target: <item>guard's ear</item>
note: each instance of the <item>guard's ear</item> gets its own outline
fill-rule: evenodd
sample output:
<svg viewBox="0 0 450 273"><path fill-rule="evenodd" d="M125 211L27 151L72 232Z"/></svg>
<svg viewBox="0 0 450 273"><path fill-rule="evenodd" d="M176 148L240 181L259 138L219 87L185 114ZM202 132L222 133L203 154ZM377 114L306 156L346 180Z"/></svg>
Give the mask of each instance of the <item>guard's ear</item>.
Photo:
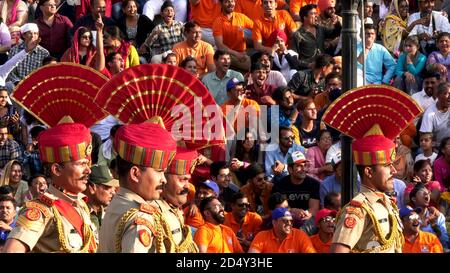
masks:
<svg viewBox="0 0 450 273"><path fill-rule="evenodd" d="M141 175L141 171L139 167L135 165L131 167L129 171L129 177L131 182L138 183Z"/></svg>
<svg viewBox="0 0 450 273"><path fill-rule="evenodd" d="M372 178L373 174L373 170L372 167L368 166L367 166L365 167L364 168L364 173L368 178Z"/></svg>
<svg viewBox="0 0 450 273"><path fill-rule="evenodd" d="M62 173L62 168L64 167L57 163L52 163L50 167L51 173L56 176L60 176Z"/></svg>

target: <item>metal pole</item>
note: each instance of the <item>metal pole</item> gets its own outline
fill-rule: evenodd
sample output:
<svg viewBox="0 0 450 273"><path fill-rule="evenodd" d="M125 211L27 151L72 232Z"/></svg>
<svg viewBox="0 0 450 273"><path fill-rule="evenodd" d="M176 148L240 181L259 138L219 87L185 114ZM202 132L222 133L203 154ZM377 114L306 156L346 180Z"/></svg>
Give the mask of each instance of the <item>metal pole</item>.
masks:
<svg viewBox="0 0 450 273"><path fill-rule="evenodd" d="M343 90L344 92L356 87L357 85L357 30L356 19L358 15L357 9L359 0L342 0L342 16L343 20L342 37L343 46L342 49L342 55L343 67L342 71L343 79ZM351 148L352 139L350 137L342 135L341 138L341 146L343 174L342 189L341 193L342 197L342 204L347 204L354 197L354 171Z"/></svg>

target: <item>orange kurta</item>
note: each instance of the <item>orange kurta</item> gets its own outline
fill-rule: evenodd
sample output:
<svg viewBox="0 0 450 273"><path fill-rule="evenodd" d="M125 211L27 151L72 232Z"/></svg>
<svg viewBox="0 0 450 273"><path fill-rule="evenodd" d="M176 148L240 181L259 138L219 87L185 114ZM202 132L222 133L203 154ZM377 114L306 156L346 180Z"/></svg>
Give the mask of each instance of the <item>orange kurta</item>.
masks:
<svg viewBox="0 0 450 273"><path fill-rule="evenodd" d="M256 213L252 212L247 212L247 213L244 218L244 220L242 226L238 223L235 220L232 213L227 213L225 216L225 220L224 225L225 225L231 228L235 234L240 230L241 230L244 237L245 238L254 238L255 235L260 231L260 227L262 222L262 219L260 215Z"/></svg>
<svg viewBox="0 0 450 273"><path fill-rule="evenodd" d="M264 15L264 11L262 5L262 0L238 0L237 2L236 0L235 12L243 13L244 14L252 20L255 21L255 20L260 18ZM277 8L280 8L286 4L286 2L282 0L277 0Z"/></svg>
<svg viewBox="0 0 450 273"><path fill-rule="evenodd" d="M417 237L415 241L411 243L405 238L405 244L403 245L402 252L405 253L443 253L443 247L439 240L437 236L431 233L422 231L419 231L418 237Z"/></svg>
<svg viewBox="0 0 450 273"><path fill-rule="evenodd" d="M190 4L192 15L192 20L196 21L202 28L212 28L213 23L216 18L220 16L221 10L221 6L219 1L211 0L202 0L196 5Z"/></svg>
<svg viewBox="0 0 450 273"><path fill-rule="evenodd" d="M273 229L259 232L256 236L251 245L249 250L254 249L261 253L317 253L310 239L307 234L303 231L298 229L292 228L291 232L280 244L275 236Z"/></svg>
<svg viewBox="0 0 450 273"><path fill-rule="evenodd" d="M277 10L275 16L273 19L265 17L264 16L254 21L254 26L252 34L252 38L254 42L261 42L264 46L268 46L267 43L272 32L278 29L284 30L288 38L297 28L297 26L288 12L284 10Z"/></svg>
<svg viewBox="0 0 450 273"><path fill-rule="evenodd" d="M234 12L233 11L231 19L229 19L223 14L214 21L212 29L213 29L213 37L222 36L223 40L223 44L231 49L243 53L246 49L246 43L244 37L244 29L249 29L253 28L253 21L243 14Z"/></svg>
<svg viewBox="0 0 450 273"><path fill-rule="evenodd" d="M198 229L195 234L194 239L195 242L199 247L203 246L207 246L207 253L242 253L243 250L237 238L232 229L224 225L215 225L206 221L205 224Z"/></svg>
<svg viewBox="0 0 450 273"><path fill-rule="evenodd" d="M312 243L317 253L330 253L330 247L332 242L332 238L327 242L323 243L318 234L317 234L310 237Z"/></svg>
<svg viewBox="0 0 450 273"><path fill-rule="evenodd" d="M200 77L207 73L208 73L207 64L214 64L213 56L214 54L214 49L210 44L203 41L199 41L197 45L193 47L189 47L186 41L184 41L174 45L173 52L176 54L178 63L179 63L187 57L191 56L196 59L197 63L197 72L199 73Z"/></svg>

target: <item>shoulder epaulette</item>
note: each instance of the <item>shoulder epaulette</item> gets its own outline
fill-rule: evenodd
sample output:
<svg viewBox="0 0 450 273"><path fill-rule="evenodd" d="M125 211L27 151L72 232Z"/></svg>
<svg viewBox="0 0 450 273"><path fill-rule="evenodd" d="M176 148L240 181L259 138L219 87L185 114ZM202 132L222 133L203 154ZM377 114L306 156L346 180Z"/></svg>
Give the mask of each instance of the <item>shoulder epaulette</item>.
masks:
<svg viewBox="0 0 450 273"><path fill-rule="evenodd" d="M157 236L158 233L155 227L151 224L149 220L146 219L141 217L137 217L135 220L135 224L138 225L143 225L150 229L154 236Z"/></svg>
<svg viewBox="0 0 450 273"><path fill-rule="evenodd" d="M139 210L142 212L149 213L147 214L152 214L156 212L157 210L156 208L148 204L144 203L142 205L141 203Z"/></svg>
<svg viewBox="0 0 450 273"><path fill-rule="evenodd" d="M25 207L28 208L33 208L37 209L43 213L46 218L48 218L50 217L50 213L48 208L45 206L37 202L33 201L27 201L29 202L25 202Z"/></svg>
<svg viewBox="0 0 450 273"><path fill-rule="evenodd" d="M357 200L351 200L349 204L352 206L357 207L361 207L362 203L361 201Z"/></svg>
<svg viewBox="0 0 450 273"><path fill-rule="evenodd" d="M53 204L57 199L58 198L53 197L49 194L47 193L43 193L45 194L41 194L38 199L43 203L48 206L51 207Z"/></svg>

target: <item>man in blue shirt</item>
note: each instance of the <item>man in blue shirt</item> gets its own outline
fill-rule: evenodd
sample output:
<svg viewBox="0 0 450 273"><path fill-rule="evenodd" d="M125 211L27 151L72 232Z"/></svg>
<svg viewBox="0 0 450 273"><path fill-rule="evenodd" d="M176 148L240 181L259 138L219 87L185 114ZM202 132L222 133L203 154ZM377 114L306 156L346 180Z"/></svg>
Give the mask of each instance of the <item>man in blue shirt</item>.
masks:
<svg viewBox="0 0 450 273"><path fill-rule="evenodd" d="M3 247L10 232L15 226L16 224L15 218L16 214L16 203L14 198L8 195L0 195L0 249Z"/></svg>

